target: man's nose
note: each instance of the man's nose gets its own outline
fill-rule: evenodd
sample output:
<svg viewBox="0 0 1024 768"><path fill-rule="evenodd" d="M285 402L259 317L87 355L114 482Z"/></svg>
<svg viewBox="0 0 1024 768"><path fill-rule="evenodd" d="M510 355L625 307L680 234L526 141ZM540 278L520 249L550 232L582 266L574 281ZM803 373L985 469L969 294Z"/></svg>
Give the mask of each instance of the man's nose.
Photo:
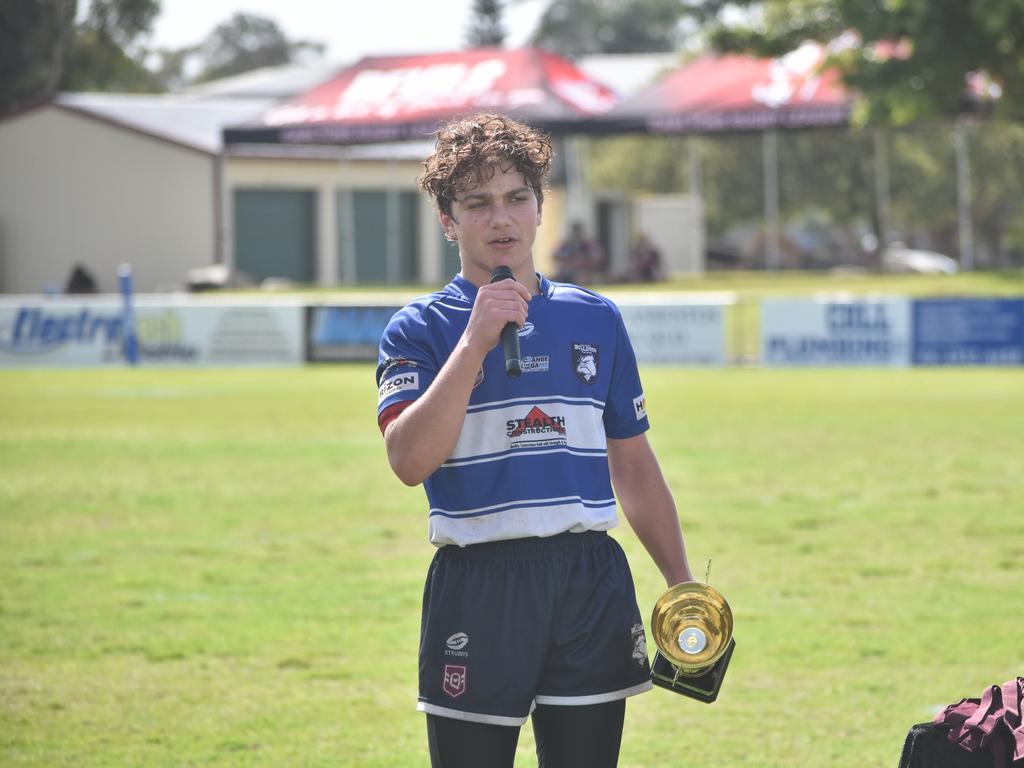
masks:
<svg viewBox="0 0 1024 768"><path fill-rule="evenodd" d="M491 210L491 224L496 226L506 224L511 220L509 204L499 201L494 203Z"/></svg>

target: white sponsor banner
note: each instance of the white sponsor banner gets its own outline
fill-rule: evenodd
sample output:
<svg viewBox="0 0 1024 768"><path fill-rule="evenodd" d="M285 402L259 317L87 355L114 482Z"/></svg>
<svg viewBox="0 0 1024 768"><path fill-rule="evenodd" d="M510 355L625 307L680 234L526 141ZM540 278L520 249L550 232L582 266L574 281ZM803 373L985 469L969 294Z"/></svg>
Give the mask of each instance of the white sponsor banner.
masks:
<svg viewBox="0 0 1024 768"><path fill-rule="evenodd" d="M725 364L726 355L725 308L722 304L688 304L673 302L671 303L618 304L639 364L707 366L721 366Z"/></svg>
<svg viewBox="0 0 1024 768"><path fill-rule="evenodd" d="M812 299L763 299L761 305L761 364L767 367L805 366L909 366L911 351L911 301L905 297L854 298L830 296Z"/></svg>
<svg viewBox="0 0 1024 768"><path fill-rule="evenodd" d="M304 311L301 303L215 302L185 297L138 296L133 306L139 346L140 366L290 366L304 363ZM58 298L28 297L0 299L0 367L56 367L122 365L122 303L114 296L90 298Z"/></svg>

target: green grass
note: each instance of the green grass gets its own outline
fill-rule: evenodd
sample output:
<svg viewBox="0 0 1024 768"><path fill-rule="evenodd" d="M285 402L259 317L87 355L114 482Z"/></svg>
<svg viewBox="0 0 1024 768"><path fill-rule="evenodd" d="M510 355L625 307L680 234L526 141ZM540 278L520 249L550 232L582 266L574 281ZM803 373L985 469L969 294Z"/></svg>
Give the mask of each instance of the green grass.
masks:
<svg viewBox="0 0 1024 768"><path fill-rule="evenodd" d="M25 766L427 766L422 716L414 710L420 594L429 557L422 490L406 488L390 475L375 422L372 367L361 365L285 370L0 372L0 766ZM621 766L894 766L909 725L930 719L937 708L1019 674L1024 665L1021 625L1024 575L1024 372L1014 370L712 371L653 369L643 371L653 425L651 438L677 498L695 571L712 558L711 580L733 603L738 647L718 702L708 706L658 690L630 700ZM642 608L647 614L663 585L625 523L615 533L630 555ZM535 764L528 727L522 732L520 765Z"/></svg>

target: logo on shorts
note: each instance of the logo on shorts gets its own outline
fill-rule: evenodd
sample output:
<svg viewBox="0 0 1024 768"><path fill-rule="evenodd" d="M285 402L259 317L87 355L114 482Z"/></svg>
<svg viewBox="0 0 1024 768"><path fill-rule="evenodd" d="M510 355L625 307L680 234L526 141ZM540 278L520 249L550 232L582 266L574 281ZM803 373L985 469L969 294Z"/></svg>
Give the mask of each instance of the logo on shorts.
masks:
<svg viewBox="0 0 1024 768"><path fill-rule="evenodd" d="M445 652L445 656L465 657L469 657L469 652L464 650L469 642L469 638L467 634L463 632L459 632L449 637L446 641L447 650Z"/></svg>
<svg viewBox="0 0 1024 768"><path fill-rule="evenodd" d="M598 373L599 348L595 345L584 343L572 343L572 362L575 374L579 380L586 384L592 384L596 381Z"/></svg>
<svg viewBox="0 0 1024 768"><path fill-rule="evenodd" d="M443 677L443 690L449 696L453 698L457 698L466 692L467 680L467 667L458 665L445 665Z"/></svg>
<svg viewBox="0 0 1024 768"><path fill-rule="evenodd" d="M631 629L633 645L632 658L641 666L647 663L648 659L644 628L642 624L635 624Z"/></svg>

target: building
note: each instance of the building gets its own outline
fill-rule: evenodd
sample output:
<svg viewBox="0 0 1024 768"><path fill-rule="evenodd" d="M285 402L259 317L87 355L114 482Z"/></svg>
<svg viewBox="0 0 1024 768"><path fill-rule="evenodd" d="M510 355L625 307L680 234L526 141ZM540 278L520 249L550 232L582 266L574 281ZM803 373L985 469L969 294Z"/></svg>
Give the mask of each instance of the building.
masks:
<svg viewBox="0 0 1024 768"><path fill-rule="evenodd" d="M434 209L415 184L430 143L418 142L354 146L233 145L224 149L222 129L254 120L271 107L331 77L341 67L324 63L259 70L169 95L60 94L51 103L0 119L0 293L55 293L63 291L74 267L81 264L94 276L99 292L115 291L118 265L132 263L137 291L152 292L183 289L192 269L224 264L236 279L322 285L444 283L458 268L457 248L443 240ZM599 208L565 194L566 169L560 168L545 202L543 222L534 251L539 268L546 269L570 219ZM646 78L635 60L616 90L640 87ZM653 74L667 62L657 58L641 63ZM604 57L594 65L613 73L614 65Z"/></svg>

